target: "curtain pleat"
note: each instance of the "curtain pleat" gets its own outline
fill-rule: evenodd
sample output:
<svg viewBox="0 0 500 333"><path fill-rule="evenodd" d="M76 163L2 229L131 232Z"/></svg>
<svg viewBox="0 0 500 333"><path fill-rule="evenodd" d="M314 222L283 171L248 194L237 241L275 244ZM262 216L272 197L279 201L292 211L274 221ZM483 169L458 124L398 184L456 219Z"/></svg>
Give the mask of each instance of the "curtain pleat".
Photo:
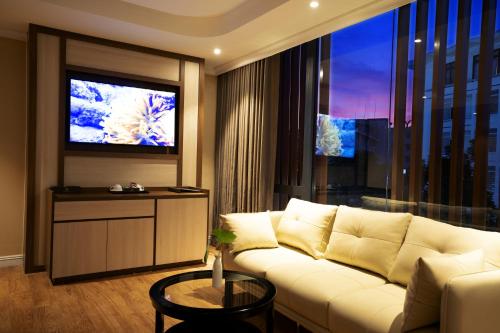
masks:
<svg viewBox="0 0 500 333"><path fill-rule="evenodd" d="M218 77L217 125L216 152L216 167L214 221L218 221L218 215L233 212L249 212L262 211L272 208L272 199L274 187L274 175L276 146L279 80L279 56L274 56L245 66L224 74Z"/></svg>

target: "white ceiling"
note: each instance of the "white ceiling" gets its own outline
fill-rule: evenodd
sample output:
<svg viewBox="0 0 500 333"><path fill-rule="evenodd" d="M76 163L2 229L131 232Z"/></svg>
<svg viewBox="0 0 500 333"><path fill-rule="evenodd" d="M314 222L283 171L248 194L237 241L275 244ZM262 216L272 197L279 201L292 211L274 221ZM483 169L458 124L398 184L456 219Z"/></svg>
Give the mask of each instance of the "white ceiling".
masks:
<svg viewBox="0 0 500 333"><path fill-rule="evenodd" d="M186 16L202 17L217 16L226 13L242 4L242 3L252 1L250 0L122 0L122 1L149 8L175 15Z"/></svg>
<svg viewBox="0 0 500 333"><path fill-rule="evenodd" d="M25 38L29 23L33 23L90 35L171 51L199 57L206 59L207 73L218 74L281 51L410 2L410 0L319 0L321 6L314 10L309 7L309 0L0 0L0 34L10 38L14 37ZM212 51L217 46L223 51L221 55L215 56Z"/></svg>

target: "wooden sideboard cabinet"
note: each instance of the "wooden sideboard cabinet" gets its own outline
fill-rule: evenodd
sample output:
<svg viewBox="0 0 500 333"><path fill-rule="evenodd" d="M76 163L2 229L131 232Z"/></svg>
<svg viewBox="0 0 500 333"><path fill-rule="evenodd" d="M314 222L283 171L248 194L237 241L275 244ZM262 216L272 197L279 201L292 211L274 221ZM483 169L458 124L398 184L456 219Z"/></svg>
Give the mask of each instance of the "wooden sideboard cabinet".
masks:
<svg viewBox="0 0 500 333"><path fill-rule="evenodd" d="M50 193L50 201L51 213L48 220L50 229L48 270L51 281L55 284L91 278L157 269L178 265L198 263L203 260L206 249L208 233L208 191L204 190L199 193L176 193L160 190L142 194L111 194L103 189L84 189L78 193Z"/></svg>

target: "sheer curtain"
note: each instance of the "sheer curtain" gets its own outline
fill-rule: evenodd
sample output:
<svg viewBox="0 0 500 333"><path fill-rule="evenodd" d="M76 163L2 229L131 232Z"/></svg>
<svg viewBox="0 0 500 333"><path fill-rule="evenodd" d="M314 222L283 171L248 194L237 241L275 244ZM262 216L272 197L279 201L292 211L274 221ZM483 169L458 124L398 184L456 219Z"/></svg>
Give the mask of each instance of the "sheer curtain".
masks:
<svg viewBox="0 0 500 333"><path fill-rule="evenodd" d="M216 165L214 221L219 221L219 214L235 212L247 212L262 211L272 208L272 200L274 181L277 129L279 77L279 54L253 63L218 76L216 157Z"/></svg>

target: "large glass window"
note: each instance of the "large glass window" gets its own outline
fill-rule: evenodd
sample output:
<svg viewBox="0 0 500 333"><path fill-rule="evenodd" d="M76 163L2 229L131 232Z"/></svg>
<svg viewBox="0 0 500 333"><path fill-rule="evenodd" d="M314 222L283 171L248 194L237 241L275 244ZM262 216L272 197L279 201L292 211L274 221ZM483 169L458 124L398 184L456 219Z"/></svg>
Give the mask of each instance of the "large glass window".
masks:
<svg viewBox="0 0 500 333"><path fill-rule="evenodd" d="M316 119L316 132L314 173L326 175L315 179L316 201L334 204L345 204L373 209L407 211L458 224L473 224L492 229L499 228L500 182L497 171L500 167L498 93L500 86L500 1L496 10L496 23L492 59L491 97L486 109L489 125L485 133L476 133L478 114L483 107L477 104L478 92L485 87L484 82L478 82L481 63L485 61L480 54L483 0L472 0L470 23L469 29L469 40L465 40L466 52L460 54L461 35L456 36L463 23L458 21L460 0L451 0L445 9L435 0L428 0L428 12L418 11L421 1L409 4L410 14L407 45L402 45L397 21L402 12L401 8L330 34L330 43L321 46L329 48L329 58L325 59L325 52L320 53L320 71L329 68L328 75L319 75L322 87L319 91L321 106ZM423 22L417 15L424 15L427 21L425 54L420 65L416 58L417 45L423 41L417 38L417 22ZM405 89L406 97L403 130L396 126L396 118L398 89ZM413 98L417 67L422 65L423 82L421 97ZM396 85L400 73L397 68L406 72L406 87ZM485 213L482 222L472 215L473 207L483 209ZM401 69L397 64L402 54L408 54L408 67ZM486 151L487 161L481 164L478 159L480 150ZM436 27L439 17L448 17L443 26ZM483 185L477 186L478 179L487 179ZM395 184L401 193L394 196ZM484 146L474 144L479 137ZM465 56L467 65L460 68ZM445 35L446 43L438 42ZM412 162L412 153L419 158ZM483 187L484 193L477 193ZM485 177L476 177L480 173Z"/></svg>
<svg viewBox="0 0 500 333"><path fill-rule="evenodd" d="M385 198L387 194L387 183L391 167L390 154L391 121L394 57L394 24L397 13L392 11L331 34L329 60L329 90L320 90L320 99L328 102L328 112L317 114L317 131L315 154L317 172L320 168L327 172L326 184L318 184L317 188L327 192L323 202L361 206L363 202L372 198Z"/></svg>

